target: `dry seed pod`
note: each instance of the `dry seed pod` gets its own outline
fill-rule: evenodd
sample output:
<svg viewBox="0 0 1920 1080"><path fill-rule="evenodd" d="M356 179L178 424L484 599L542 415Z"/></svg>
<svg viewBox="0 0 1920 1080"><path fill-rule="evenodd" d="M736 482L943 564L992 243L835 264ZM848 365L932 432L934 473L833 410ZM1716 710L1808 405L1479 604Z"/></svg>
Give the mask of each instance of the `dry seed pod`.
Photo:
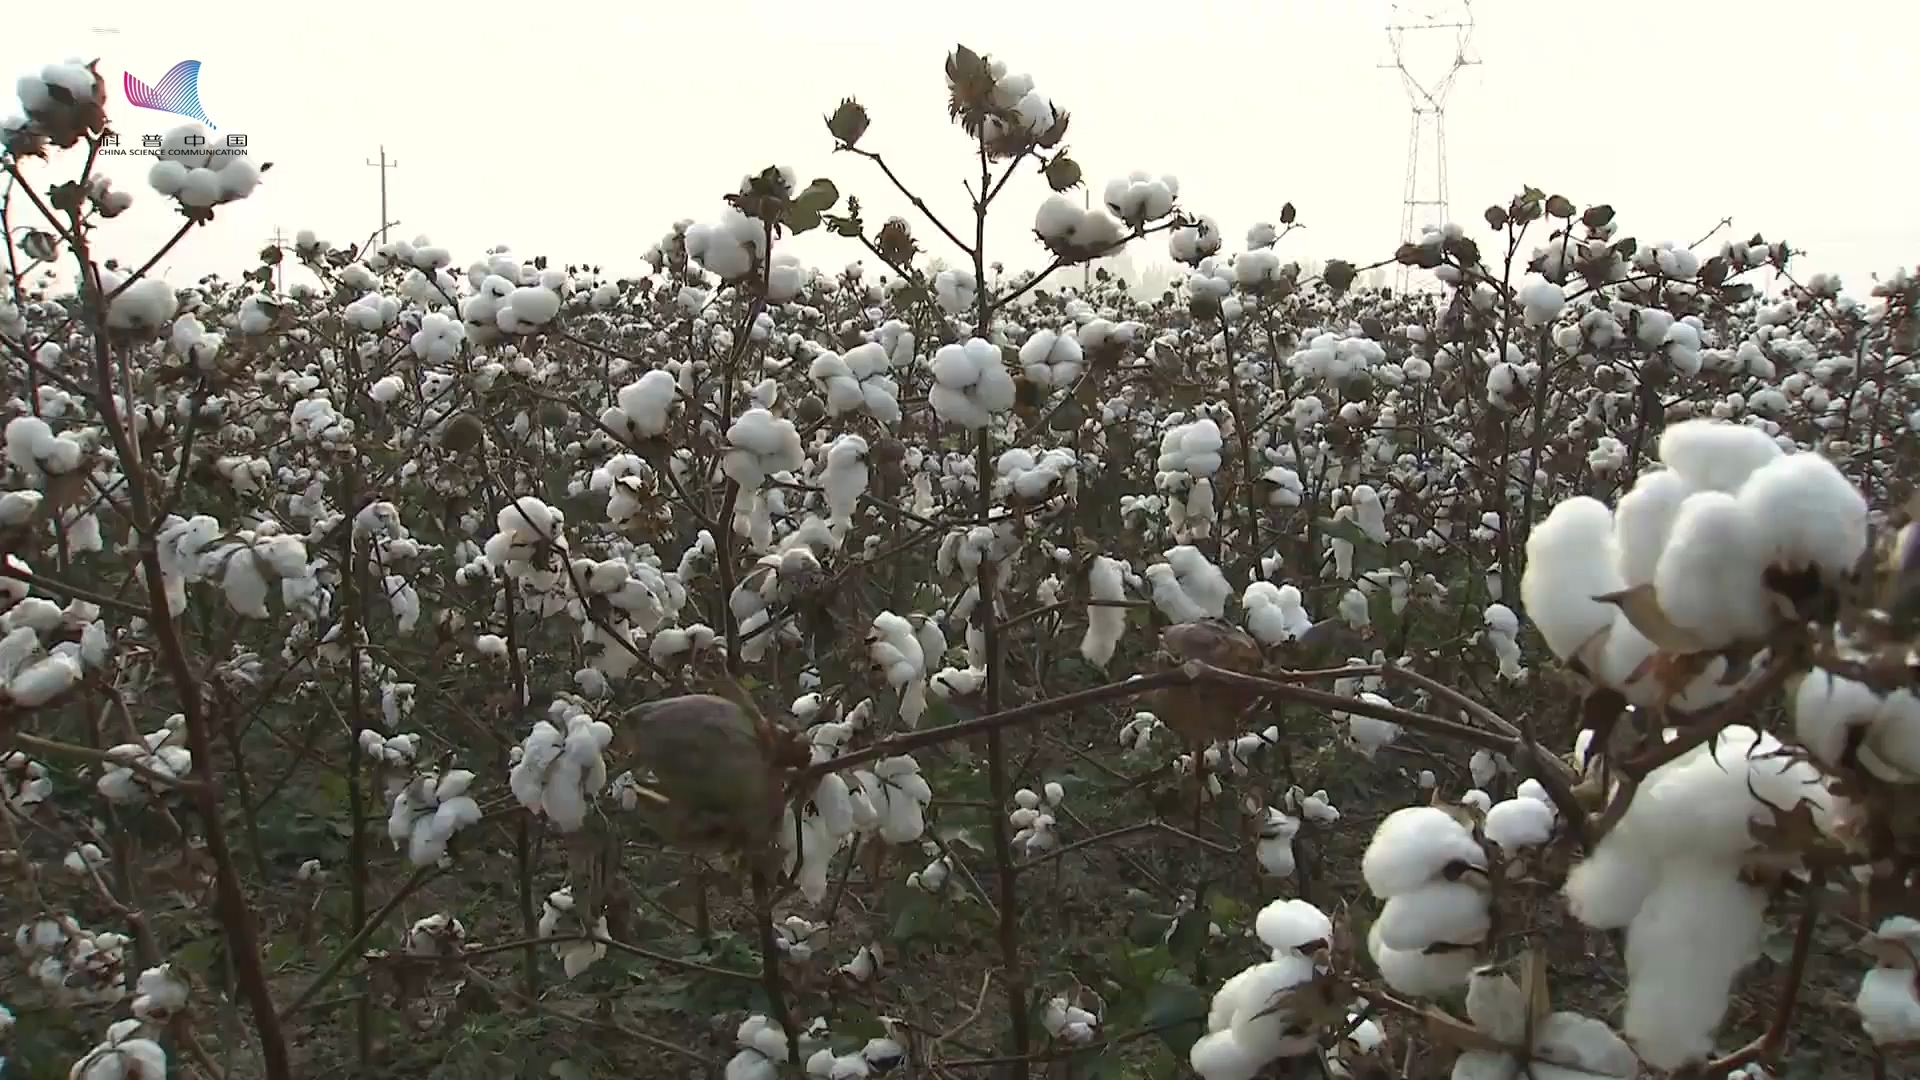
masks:
<svg viewBox="0 0 1920 1080"><path fill-rule="evenodd" d="M704 694L692 694L654 701L639 708L617 727L616 739L623 755L630 755L637 769L652 772L651 796L641 804L673 839L695 846L728 851L755 850L765 845L771 836L779 799L775 776L767 758L767 744L755 718L728 698Z"/></svg>
<svg viewBox="0 0 1920 1080"><path fill-rule="evenodd" d="M1193 746L1237 735L1242 729L1241 716L1259 696L1257 691L1206 683L1165 688L1154 695L1154 709L1160 720ZM1222 620L1208 619L1169 627L1161 634L1162 649L1175 665L1196 661L1226 670L1252 674L1262 671L1265 659L1257 642L1244 631Z"/></svg>

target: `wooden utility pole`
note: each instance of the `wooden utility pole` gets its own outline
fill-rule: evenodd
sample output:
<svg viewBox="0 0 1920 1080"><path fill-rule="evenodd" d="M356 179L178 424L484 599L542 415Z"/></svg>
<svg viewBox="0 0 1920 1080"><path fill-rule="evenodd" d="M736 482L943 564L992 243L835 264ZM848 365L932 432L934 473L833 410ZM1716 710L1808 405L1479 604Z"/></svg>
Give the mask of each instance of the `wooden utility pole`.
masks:
<svg viewBox="0 0 1920 1080"><path fill-rule="evenodd" d="M369 160L364 163L369 167L377 167L380 171L380 238L383 245L388 242L387 232L390 225L395 224L389 217L388 206L387 174L389 169L398 167L398 160L390 161L382 145L379 150L378 162Z"/></svg>

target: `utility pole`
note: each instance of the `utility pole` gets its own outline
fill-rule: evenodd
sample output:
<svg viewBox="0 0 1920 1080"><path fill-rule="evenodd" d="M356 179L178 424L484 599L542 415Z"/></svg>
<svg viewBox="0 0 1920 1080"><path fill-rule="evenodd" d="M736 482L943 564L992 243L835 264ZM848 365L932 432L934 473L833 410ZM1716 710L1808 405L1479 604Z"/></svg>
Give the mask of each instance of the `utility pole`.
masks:
<svg viewBox="0 0 1920 1080"><path fill-rule="evenodd" d="M274 233L267 243L281 252L281 257L275 264L274 270L275 286L275 293L284 293L284 256L287 249L286 239L280 227L276 225Z"/></svg>
<svg viewBox="0 0 1920 1080"><path fill-rule="evenodd" d="M393 223L388 217L388 202L387 173L389 169L398 167L399 162L388 160L383 144L379 151L379 158L377 162L370 160L364 163L369 167L376 167L380 169L380 238L383 245L388 242L387 229Z"/></svg>

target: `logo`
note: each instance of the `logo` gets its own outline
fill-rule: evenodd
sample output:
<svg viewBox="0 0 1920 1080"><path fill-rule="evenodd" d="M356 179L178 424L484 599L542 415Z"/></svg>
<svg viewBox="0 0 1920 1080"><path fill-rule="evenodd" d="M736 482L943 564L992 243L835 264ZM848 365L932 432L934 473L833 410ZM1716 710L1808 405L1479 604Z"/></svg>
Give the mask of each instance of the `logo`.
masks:
<svg viewBox="0 0 1920 1080"><path fill-rule="evenodd" d="M138 79L130 72L124 73L124 94L131 105L147 109L166 112L198 120L212 130L218 129L206 116L199 100L197 83L201 62L197 60L184 60L174 66L155 84L150 86Z"/></svg>

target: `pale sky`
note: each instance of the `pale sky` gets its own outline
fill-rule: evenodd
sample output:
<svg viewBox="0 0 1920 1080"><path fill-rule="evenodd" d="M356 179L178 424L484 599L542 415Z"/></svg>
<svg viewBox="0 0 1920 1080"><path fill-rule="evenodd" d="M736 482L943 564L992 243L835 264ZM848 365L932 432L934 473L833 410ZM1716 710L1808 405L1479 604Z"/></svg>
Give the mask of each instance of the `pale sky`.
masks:
<svg viewBox="0 0 1920 1080"><path fill-rule="evenodd" d="M0 68L15 76L73 55L100 58L123 146L184 121L124 103L122 72L155 82L180 59L201 59L201 103L221 134L240 132L274 169L252 198L226 208L163 265L178 285L206 272L241 270L277 228L357 243L379 226L379 171L364 164L384 146L399 166L387 175L396 238L425 233L464 266L491 245L627 273L676 218L712 219L743 174L777 162L861 196L871 222L908 209L869 162L833 153L821 118L844 96L856 96L873 116L865 139L959 229L970 165L964 136L946 120L941 60L957 40L1004 61L1073 115L1068 141L1098 197L1107 178L1136 169L1178 176L1183 206L1216 218L1236 251L1248 226L1294 201L1306 229L1285 241L1284 254L1365 262L1390 255L1398 237L1409 118L1405 90L1387 62L1387 3L1371 0L1188 0L1166 5L976 0L957 6L850 0L662 4L585 2L470 7L348 0L274 18L256 3L204 0L188 7L102 0L39 7L0 36ZM1920 74L1911 63L1920 10L1911 0L1838 0L1816 5L1750 0L1478 0L1468 67L1448 100L1447 131L1453 218L1467 223L1526 184L1617 207L1627 234L1689 243L1723 219L1809 251L1799 270L1839 272L1861 294L1871 274L1920 261L1920 211L1915 208ZM105 170L138 201L106 231L106 253L142 259L179 221L143 181L151 159L115 158ZM1045 262L1029 229L1046 187L1037 175L1010 185L987 251L1014 269ZM796 254L833 270L865 252L823 231L799 239ZM1453 45L1448 36L1410 59L1425 72ZM1133 255L1140 267L1167 261L1158 236ZM953 259L930 228L915 228L924 248Z"/></svg>

